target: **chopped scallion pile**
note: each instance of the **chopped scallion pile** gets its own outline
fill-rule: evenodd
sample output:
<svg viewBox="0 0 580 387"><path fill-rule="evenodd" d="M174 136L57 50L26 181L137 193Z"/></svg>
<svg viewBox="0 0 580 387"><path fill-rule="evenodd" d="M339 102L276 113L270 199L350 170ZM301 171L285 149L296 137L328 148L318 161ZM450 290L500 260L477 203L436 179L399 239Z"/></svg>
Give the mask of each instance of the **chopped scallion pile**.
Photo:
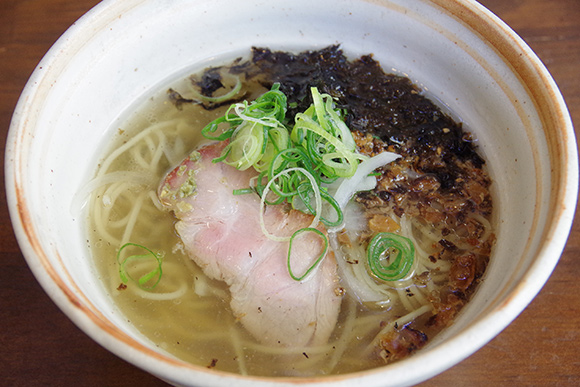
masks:
<svg viewBox="0 0 580 387"><path fill-rule="evenodd" d="M334 107L334 103L331 96L327 94L320 94L315 87L311 88L313 103L304 113L297 113L294 127L291 136L292 141L305 149L311 161L320 174L321 181L328 183L333 181L340 177L350 177L355 174L358 162L367 158L356 151L356 146L351 133L339 113Z"/></svg>
<svg viewBox="0 0 580 387"><path fill-rule="evenodd" d="M324 185L331 183L339 178L347 178L353 176L359 163L368 158L357 152L355 142L349 129L344 122L331 97L326 94L320 94L316 88L311 88L313 103L305 112L297 114L294 127L290 130L286 124L285 115L287 108L287 97L279 90L280 84L274 84L272 89L250 103L245 102L232 105L224 116L213 121L201 131L206 138L220 141L229 140L221 155L213 161L222 162L242 170L252 167L260 173L253 188L267 204L279 204L285 201L292 204L294 208L313 215L317 215L315 209L319 207L315 202L316 198L328 204L330 214L318 214L320 220L328 227L335 227L341 224L343 219L342 209ZM236 190L236 194L249 193L249 190ZM321 195L315 195L315 191L319 191ZM264 194L267 185L270 189Z"/></svg>
<svg viewBox="0 0 580 387"><path fill-rule="evenodd" d="M351 185L360 183L369 189L367 182L369 173L379 166L378 162L390 162L400 156L387 154L371 159L357 152L355 142L350 130L344 122L342 112L337 109L331 95L320 93L316 87L311 88L312 105L302 113L296 114L294 126L289 127L285 116L287 109L287 97L279 90L280 84L274 84L271 89L251 103L246 102L233 104L224 115L207 125L201 132L206 138L220 141L229 140L222 153L214 162L222 162L244 171L252 166L259 174L252 188L235 190L234 194L238 195L255 192L261 197L260 222L264 233L268 238L279 241L289 241L288 268L291 277L298 281L303 280L316 268L326 253L328 242L327 236L316 228L319 222L330 228L340 227L343 223L343 209L346 202L357 189ZM411 241L403 237L378 234L369 245L369 265L376 276L386 281L401 279L408 273L413 262L414 248ZM266 229L263 218L265 206L284 203L290 203L293 208L314 216L311 225L298 231L290 237L280 237L270 234ZM306 231L315 233L325 241L324 251L301 276L294 275L291 266L291 251L294 238ZM329 193L327 186L339 179L347 183L340 189L339 201ZM387 266L382 265L384 253L389 249L396 253L396 258ZM365 176L354 176L361 161Z"/></svg>
<svg viewBox="0 0 580 387"><path fill-rule="evenodd" d="M283 125L287 107L287 100L285 94L278 90L280 84L275 84L271 90L263 94L250 104L246 101L231 105L225 115L213 121L201 130L205 138L221 141L229 139L229 143L224 149L220 157L215 159L214 162L223 162L240 170L245 170L252 166L259 172L267 169L272 159L276 153L290 146L288 129ZM227 126L224 131L222 123Z"/></svg>

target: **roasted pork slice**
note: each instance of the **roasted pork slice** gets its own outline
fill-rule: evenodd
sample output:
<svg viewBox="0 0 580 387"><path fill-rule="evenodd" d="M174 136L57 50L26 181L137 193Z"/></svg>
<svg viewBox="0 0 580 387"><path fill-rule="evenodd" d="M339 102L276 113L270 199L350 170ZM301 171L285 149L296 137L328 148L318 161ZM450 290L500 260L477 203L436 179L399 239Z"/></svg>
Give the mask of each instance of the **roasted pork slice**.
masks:
<svg viewBox="0 0 580 387"><path fill-rule="evenodd" d="M167 209L173 211L178 219L175 227L185 246L187 253L203 270L208 277L224 281L229 287L231 294L231 307L235 316L256 339L265 344L289 347L313 346L326 343L336 325L341 303L336 262L332 253L327 253L317 270L302 281L292 280L287 267L289 243L272 240L265 236L260 225L260 199L257 194L234 195L233 190L247 188L251 179L257 175L254 170L240 171L223 163L212 163L213 159L221 154L224 144L220 143L203 146L194 152L166 176L159 187L159 198ZM289 236L301 228L309 227L313 217L281 205L268 205L262 218L269 232L278 236ZM292 246L292 268L294 273L304 273L324 248L322 238L305 232Z"/></svg>

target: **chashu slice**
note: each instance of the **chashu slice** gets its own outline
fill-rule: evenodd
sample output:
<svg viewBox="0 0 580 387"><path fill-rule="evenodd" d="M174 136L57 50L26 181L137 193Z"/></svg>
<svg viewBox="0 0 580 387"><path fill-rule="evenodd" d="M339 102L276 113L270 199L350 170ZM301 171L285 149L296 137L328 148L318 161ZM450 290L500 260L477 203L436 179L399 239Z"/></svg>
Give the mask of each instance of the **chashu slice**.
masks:
<svg viewBox="0 0 580 387"><path fill-rule="evenodd" d="M166 176L159 189L159 197L166 209L173 211L178 219L176 230L184 243L187 253L203 270L208 277L224 281L229 287L231 294L231 307L236 317L257 340L264 344L291 347L319 345L327 342L337 322L341 302L336 263L333 253L328 252L316 271L306 279L300 282L291 278L288 271L287 258L289 243L274 241L266 237L262 231L259 218L260 200L256 194L233 195L233 189L248 188L250 179L256 175L255 170L240 171L223 163L212 163L213 158L219 156L225 144L219 143L204 146L194 152ZM299 229L309 226L313 216L279 205L266 206L263 220L270 233L281 236L289 236ZM293 244L292 258L293 272L303 273L323 248L323 243L320 238L309 234L303 234L298 243Z"/></svg>

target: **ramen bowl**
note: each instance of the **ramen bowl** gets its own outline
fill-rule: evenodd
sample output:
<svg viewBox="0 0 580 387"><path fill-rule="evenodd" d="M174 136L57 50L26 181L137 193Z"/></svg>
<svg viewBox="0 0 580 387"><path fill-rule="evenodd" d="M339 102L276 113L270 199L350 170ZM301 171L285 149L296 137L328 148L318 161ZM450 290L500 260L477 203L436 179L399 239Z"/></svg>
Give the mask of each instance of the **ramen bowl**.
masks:
<svg viewBox="0 0 580 387"><path fill-rule="evenodd" d="M13 226L26 260L43 288L68 317L98 343L120 357L172 384L188 386L353 386L400 386L421 382L453 366L482 347L510 323L538 293L558 261L572 224L578 188L578 162L573 128L564 101L549 73L530 49L511 29L479 4L466 0L439 1L405 0L366 1L362 0L277 1L179 0L169 2L132 0L102 2L75 23L42 59L25 87L13 117L6 151L6 185ZM442 107L451 112L474 134L492 177L497 241L484 280L454 323L413 356L390 365L350 374L312 378L242 376L180 361L153 344L125 319L104 289L87 246L86 214L78 202L78 194L92 177L103 150L118 130L118 121L155 90L201 67L248 52L252 46L291 51L322 48L336 43L351 57L372 53L386 70L406 75Z"/></svg>

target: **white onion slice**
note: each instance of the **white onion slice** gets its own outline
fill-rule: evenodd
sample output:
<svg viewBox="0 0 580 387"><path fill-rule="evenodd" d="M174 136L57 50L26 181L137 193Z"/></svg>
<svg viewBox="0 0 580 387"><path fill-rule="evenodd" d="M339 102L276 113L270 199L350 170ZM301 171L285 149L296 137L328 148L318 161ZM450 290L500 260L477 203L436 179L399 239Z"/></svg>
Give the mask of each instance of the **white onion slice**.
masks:
<svg viewBox="0 0 580 387"><path fill-rule="evenodd" d="M343 253L335 233L329 233L329 243L334 252L340 275L342 282L346 288L348 293L352 294L362 302L388 302L388 296L378 291L356 276Z"/></svg>
<svg viewBox="0 0 580 387"><path fill-rule="evenodd" d="M385 165L401 157L400 155L390 152L383 152L360 163L354 175L351 177L344 180L339 187L334 197L342 209L343 209L355 193L361 190L359 187L364 181L368 187L366 180L370 179L374 180L376 185L376 179L368 175L376 169Z"/></svg>
<svg viewBox="0 0 580 387"><path fill-rule="evenodd" d="M401 157L400 155L390 152L383 152L361 162L353 176L342 181L335 194L333 195L339 206L343 210L356 192L371 190L376 186L376 178L368 175L374 171L374 170L387 164ZM341 225L329 230L331 232L335 232L342 229L345 225Z"/></svg>

